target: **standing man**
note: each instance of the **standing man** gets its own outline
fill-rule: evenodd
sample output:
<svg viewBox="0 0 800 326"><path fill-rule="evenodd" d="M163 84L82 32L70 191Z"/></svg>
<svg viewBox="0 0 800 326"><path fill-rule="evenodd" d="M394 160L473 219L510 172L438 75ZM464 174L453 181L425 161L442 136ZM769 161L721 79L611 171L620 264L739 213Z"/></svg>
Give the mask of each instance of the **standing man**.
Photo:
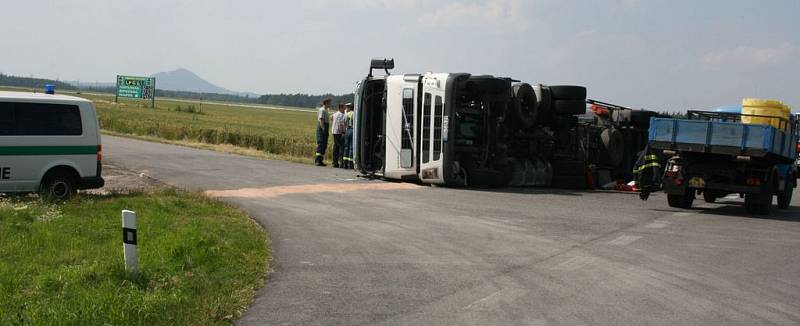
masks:
<svg viewBox="0 0 800 326"><path fill-rule="evenodd" d="M348 102L346 105L346 129L344 141L344 169L354 169L353 152L352 143L353 145L353 115L354 117L353 104Z"/></svg>
<svg viewBox="0 0 800 326"><path fill-rule="evenodd" d="M344 112L345 108L344 104L339 103L338 107L338 111L333 115L333 129L332 131L334 139L333 156L333 164L332 166L336 168L340 167L344 167L342 160L343 152L343 147L344 137L346 126L346 117Z"/></svg>
<svg viewBox="0 0 800 326"><path fill-rule="evenodd" d="M318 110L318 114L316 136L317 147L315 157L315 166L325 166L324 162L323 162L327 147L329 127L328 109L331 105L331 98L327 98L323 100L321 107Z"/></svg>

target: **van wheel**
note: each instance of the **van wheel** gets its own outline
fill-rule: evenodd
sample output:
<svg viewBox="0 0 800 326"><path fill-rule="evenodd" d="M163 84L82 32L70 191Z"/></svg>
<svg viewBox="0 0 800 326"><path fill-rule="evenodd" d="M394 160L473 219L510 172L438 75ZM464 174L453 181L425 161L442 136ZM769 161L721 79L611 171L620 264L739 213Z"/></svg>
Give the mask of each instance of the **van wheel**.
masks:
<svg viewBox="0 0 800 326"><path fill-rule="evenodd" d="M60 174L50 175L43 183L40 194L43 198L47 200L64 201L68 200L77 193L76 184L74 180L71 176Z"/></svg>

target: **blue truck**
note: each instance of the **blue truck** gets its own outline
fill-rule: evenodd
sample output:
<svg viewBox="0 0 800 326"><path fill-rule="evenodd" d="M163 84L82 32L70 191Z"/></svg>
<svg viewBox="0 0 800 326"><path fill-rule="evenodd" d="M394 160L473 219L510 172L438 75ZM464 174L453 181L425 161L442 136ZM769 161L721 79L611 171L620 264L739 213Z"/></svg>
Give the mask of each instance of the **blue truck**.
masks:
<svg viewBox="0 0 800 326"><path fill-rule="evenodd" d="M790 114L788 118L769 118L781 120L778 126L742 123L742 116L764 117L730 112L688 111L688 119L652 118L648 138L651 150L660 151L665 162L660 186L667 195L669 207L690 208L696 196L701 193L705 202L713 202L730 194L738 194L744 198L746 211L755 214L768 214L772 210L773 196L777 196L778 208L785 209L790 206L793 190L797 185L798 169L796 162L800 148L798 141L798 117Z"/></svg>

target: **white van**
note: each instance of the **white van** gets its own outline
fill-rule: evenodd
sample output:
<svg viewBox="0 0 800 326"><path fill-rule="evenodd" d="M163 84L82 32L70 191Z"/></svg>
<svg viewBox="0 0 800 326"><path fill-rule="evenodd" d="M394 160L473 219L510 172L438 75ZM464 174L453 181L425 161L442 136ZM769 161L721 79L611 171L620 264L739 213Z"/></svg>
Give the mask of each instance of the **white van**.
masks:
<svg viewBox="0 0 800 326"><path fill-rule="evenodd" d="M98 121L94 106L89 100L71 96L17 92L0 92L0 193L22 193L39 192L44 197L59 200L67 200L80 189L91 189L103 187L104 183L102 176L102 149Z"/></svg>

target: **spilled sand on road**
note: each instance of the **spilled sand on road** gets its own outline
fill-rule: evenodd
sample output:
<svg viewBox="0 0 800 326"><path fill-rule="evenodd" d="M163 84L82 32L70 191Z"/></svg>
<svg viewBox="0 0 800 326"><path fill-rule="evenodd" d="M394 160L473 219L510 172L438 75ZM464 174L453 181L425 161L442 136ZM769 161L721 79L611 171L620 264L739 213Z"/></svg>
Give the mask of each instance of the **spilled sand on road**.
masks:
<svg viewBox="0 0 800 326"><path fill-rule="evenodd" d="M407 183L349 183L345 184L339 183L333 183L329 184L315 184L284 186L280 186L261 188L246 188L231 190L209 190L204 193L211 197L227 197L250 198L271 198L284 195L297 194L308 194L329 192L334 193L342 193L368 190L372 191L381 190L397 190L418 189L418 185Z"/></svg>

